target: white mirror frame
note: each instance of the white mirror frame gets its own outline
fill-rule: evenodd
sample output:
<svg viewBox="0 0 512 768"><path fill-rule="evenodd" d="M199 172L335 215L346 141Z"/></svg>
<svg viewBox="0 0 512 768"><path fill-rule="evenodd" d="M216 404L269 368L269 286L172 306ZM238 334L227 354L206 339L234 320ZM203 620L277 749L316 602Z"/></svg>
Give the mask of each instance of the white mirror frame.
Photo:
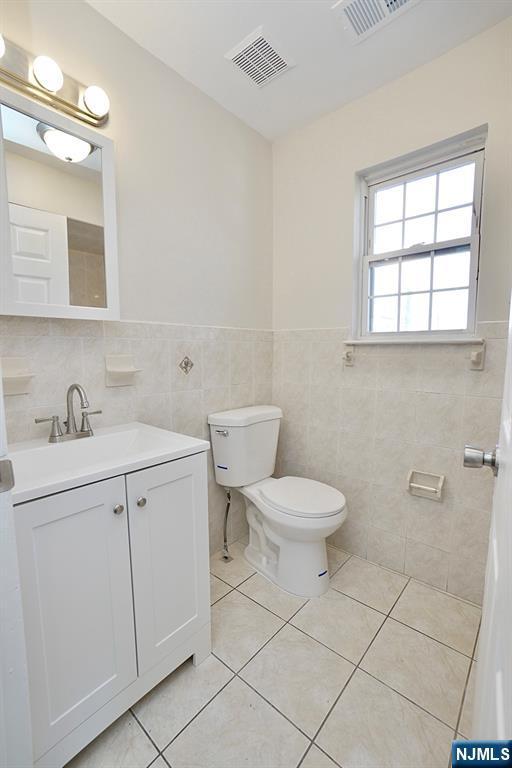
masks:
<svg viewBox="0 0 512 768"><path fill-rule="evenodd" d="M31 116L39 121L49 124L74 135L100 148L102 153L102 184L104 228L106 298L107 308L37 304L29 308L25 304L22 313L7 293L6 280L1 278L5 269L11 269L11 259L9 247L10 238L2 238L0 244L0 315L18 315L61 318L109 320L120 319L119 300L119 283L118 260L114 146L113 142L102 134L15 92L0 85L0 103ZM2 216L4 220L9 220L8 210L7 183L3 158L3 141L0 123L0 167L3 171L4 178L0 178L0 205L3 210Z"/></svg>

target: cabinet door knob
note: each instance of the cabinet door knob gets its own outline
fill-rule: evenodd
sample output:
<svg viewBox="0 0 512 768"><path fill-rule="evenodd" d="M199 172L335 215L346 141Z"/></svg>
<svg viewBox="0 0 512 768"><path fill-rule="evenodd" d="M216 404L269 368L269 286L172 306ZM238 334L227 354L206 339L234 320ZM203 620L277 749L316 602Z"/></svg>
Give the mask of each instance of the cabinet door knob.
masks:
<svg viewBox="0 0 512 768"><path fill-rule="evenodd" d="M118 504L114 506L113 510L114 514L119 515L123 513L124 511L124 505L120 504Z"/></svg>
<svg viewBox="0 0 512 768"><path fill-rule="evenodd" d="M144 497L138 497L136 502L138 507L143 507L146 505L147 501L148 500Z"/></svg>

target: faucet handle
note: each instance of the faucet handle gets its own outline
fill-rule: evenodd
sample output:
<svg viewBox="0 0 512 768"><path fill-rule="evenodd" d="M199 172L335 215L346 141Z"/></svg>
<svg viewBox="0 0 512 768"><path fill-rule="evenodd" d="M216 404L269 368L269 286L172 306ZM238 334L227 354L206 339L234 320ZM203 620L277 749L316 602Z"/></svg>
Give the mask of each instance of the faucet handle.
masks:
<svg viewBox="0 0 512 768"><path fill-rule="evenodd" d="M57 442L58 438L63 435L62 429L60 423L60 418L57 414L49 417L39 417L34 419L35 423L38 424L47 422L51 422L51 429L49 438L49 442Z"/></svg>
<svg viewBox="0 0 512 768"><path fill-rule="evenodd" d="M92 429L89 420L89 415L97 415L102 413L101 409L93 411L82 410L82 420L81 425L80 432L90 432L92 435Z"/></svg>

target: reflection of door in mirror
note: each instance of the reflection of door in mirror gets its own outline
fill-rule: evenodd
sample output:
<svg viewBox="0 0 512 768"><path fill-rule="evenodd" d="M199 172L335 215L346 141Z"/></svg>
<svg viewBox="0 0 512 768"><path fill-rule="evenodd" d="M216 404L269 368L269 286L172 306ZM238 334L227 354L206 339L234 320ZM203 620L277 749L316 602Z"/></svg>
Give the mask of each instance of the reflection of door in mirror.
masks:
<svg viewBox="0 0 512 768"><path fill-rule="evenodd" d="M50 305L96 307L106 307L106 288L101 156L101 149L41 122L12 108L0 105L11 231L10 274L6 276L12 301L22 310L32 305Z"/></svg>

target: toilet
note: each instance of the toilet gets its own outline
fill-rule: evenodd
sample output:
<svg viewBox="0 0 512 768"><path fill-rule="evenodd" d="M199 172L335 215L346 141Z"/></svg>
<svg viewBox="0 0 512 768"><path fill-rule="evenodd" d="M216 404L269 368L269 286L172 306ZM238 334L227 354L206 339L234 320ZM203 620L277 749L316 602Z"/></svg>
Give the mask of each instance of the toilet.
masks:
<svg viewBox="0 0 512 768"><path fill-rule="evenodd" d="M256 570L285 590L293 594L308 598L322 595L330 587L325 539L341 526L346 517L346 503L343 494L329 485L301 477L273 478L282 410L276 406L262 405L240 408L211 414L208 418L210 429L216 481L227 489L237 489L244 497L249 528L249 543L245 550L245 557Z"/></svg>

